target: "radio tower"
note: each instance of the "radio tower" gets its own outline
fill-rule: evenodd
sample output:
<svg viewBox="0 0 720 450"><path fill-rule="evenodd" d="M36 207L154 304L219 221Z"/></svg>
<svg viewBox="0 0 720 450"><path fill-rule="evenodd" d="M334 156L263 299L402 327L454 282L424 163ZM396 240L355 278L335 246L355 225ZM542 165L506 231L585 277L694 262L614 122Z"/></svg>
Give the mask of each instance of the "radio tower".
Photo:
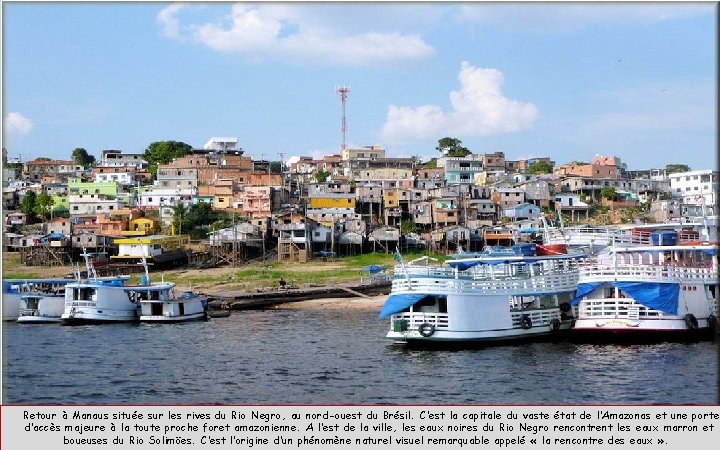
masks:
<svg viewBox="0 0 720 450"><path fill-rule="evenodd" d="M345 86L336 87L336 92L340 95L342 112L341 127L342 140L341 149L343 152L346 148L346 136L347 130L346 117L345 110L346 102L350 88Z"/></svg>

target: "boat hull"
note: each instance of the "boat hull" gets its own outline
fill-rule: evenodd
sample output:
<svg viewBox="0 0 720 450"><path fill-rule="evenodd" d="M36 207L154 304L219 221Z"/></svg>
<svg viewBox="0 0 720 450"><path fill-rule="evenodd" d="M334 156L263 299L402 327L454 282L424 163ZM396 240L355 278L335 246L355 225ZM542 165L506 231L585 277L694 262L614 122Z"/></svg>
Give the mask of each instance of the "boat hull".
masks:
<svg viewBox="0 0 720 450"><path fill-rule="evenodd" d="M163 323L172 323L205 320L209 319L210 315L203 313L198 313L194 314L190 314L181 316L168 317L170 316L142 316L138 319L142 322Z"/></svg>
<svg viewBox="0 0 720 450"><path fill-rule="evenodd" d="M59 317L54 317L32 316L20 316L16 322L26 324L40 324L57 323L61 323L62 319Z"/></svg>

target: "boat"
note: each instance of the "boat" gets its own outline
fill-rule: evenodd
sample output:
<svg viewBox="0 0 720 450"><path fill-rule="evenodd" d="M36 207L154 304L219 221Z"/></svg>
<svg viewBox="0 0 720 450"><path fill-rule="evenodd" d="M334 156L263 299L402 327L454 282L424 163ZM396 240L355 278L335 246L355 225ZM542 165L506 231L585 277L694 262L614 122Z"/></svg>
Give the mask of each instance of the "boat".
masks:
<svg viewBox="0 0 720 450"><path fill-rule="evenodd" d="M3 280L2 307L2 320L15 322L19 319L21 312L22 297L29 294L40 294L49 296L53 296L61 292L64 285L73 281L72 279L13 279L13 280Z"/></svg>
<svg viewBox="0 0 720 450"><path fill-rule="evenodd" d="M139 301L140 307L139 321L144 322L163 322L167 323L209 319L211 315L208 310L208 303L206 297L200 296L190 290L176 296L173 288L169 289L161 289L152 291L144 298Z"/></svg>
<svg viewBox="0 0 720 450"><path fill-rule="evenodd" d="M57 323L61 323L61 316L64 310L64 292L53 293L27 292L21 296L19 311L18 323L31 324Z"/></svg>
<svg viewBox="0 0 720 450"><path fill-rule="evenodd" d="M149 278L142 278L139 285L131 286L127 285L129 276L107 277L97 277L90 255L84 251L87 278L81 278L79 267L75 282L65 285L65 302L64 309L61 319L63 325L96 324L118 322L133 322L138 320L140 313L140 301L147 298L159 298L174 288L174 283L165 283L149 284Z"/></svg>
<svg viewBox="0 0 720 450"><path fill-rule="evenodd" d="M64 311L61 317L63 325L72 325L117 322L130 322L138 320L138 300L145 296L159 295L158 292L167 289L163 286L126 286L126 279L117 278L112 280L104 279L87 279L68 284L65 290L65 304Z"/></svg>
<svg viewBox="0 0 720 450"><path fill-rule="evenodd" d="M424 260L422 265L405 264L400 254L396 254L399 263L395 265L391 291L379 314L380 319L390 317L390 329L385 337L395 342L415 346L424 346L512 342L552 338L571 328L573 313L570 303L577 287L579 254L545 255L530 254L525 246L501 252L497 249L489 248L486 253L475 257L449 259L446 263L430 265Z"/></svg>
<svg viewBox="0 0 720 450"><path fill-rule="evenodd" d="M661 245L611 246L595 257L584 261L579 270L578 290L571 304L577 307L577 317L570 334L571 338L579 340L631 340L646 341L695 339L713 336L718 330L718 311L717 307L719 286L717 252L717 243L683 244L668 235L652 236L653 241Z"/></svg>

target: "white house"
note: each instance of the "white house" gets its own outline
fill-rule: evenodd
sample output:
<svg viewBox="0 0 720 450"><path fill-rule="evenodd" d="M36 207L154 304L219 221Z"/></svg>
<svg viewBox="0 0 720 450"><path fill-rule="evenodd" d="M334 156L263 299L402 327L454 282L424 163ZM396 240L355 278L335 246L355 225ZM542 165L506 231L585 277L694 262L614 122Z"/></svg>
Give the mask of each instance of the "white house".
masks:
<svg viewBox="0 0 720 450"><path fill-rule="evenodd" d="M668 177L670 181L671 197L676 198L682 198L683 204L696 204L715 205L717 201L717 197L720 183L719 184L718 170L707 169L694 171L670 174Z"/></svg>

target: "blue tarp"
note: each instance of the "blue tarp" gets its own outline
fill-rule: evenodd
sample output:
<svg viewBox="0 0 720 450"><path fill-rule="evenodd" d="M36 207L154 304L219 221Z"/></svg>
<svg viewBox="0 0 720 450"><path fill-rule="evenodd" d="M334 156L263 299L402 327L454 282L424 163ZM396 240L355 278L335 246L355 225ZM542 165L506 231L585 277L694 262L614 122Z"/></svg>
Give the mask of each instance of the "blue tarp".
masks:
<svg viewBox="0 0 720 450"><path fill-rule="evenodd" d="M390 295L384 304L379 314L379 319L385 318L408 308L429 295L428 294L417 293L419 294L398 294Z"/></svg>
<svg viewBox="0 0 720 450"><path fill-rule="evenodd" d="M462 260L458 261L448 261L448 265L454 268L457 268L462 271L474 266L480 263L482 261L478 260L473 260L465 261Z"/></svg>
<svg viewBox="0 0 720 450"><path fill-rule="evenodd" d="M678 283L625 282L620 281L603 283L601 282L579 284L575 298L571 301L572 305L577 305L582 298L599 287L604 284L618 288L638 303L648 308L661 311L669 314L676 315L678 308L678 301L680 286Z"/></svg>
<svg viewBox="0 0 720 450"><path fill-rule="evenodd" d="M367 265L369 266L365 266L360 270L366 271L372 274L381 272L385 270L385 266L375 265Z"/></svg>

